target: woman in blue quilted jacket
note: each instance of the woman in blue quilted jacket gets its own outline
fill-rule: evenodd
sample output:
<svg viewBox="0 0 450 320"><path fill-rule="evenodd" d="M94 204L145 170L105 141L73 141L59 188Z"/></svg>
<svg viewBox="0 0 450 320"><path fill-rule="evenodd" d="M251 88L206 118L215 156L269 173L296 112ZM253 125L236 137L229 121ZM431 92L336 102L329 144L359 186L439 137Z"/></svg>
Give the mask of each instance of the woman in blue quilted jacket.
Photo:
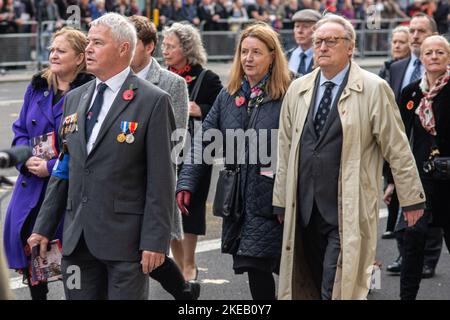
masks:
<svg viewBox="0 0 450 320"><path fill-rule="evenodd" d="M224 143L225 170L240 170L240 194L243 204L242 214L238 217L224 217L222 228L222 252L233 254L233 269L236 274L248 273L250 290L254 300L272 300L276 297L273 273L278 273L282 240L282 219L273 213L272 194L275 167L277 131L282 100L291 80L283 51L276 32L265 23L257 23L250 26L241 33L232 67L228 86L221 91L202 125L203 134L219 132ZM187 208L204 174L212 164L203 156L203 163L184 164L179 176L176 199L182 213L188 214ZM191 148L191 154L195 154L199 151L204 151L210 142L203 139L200 149L194 144ZM235 145L234 137L239 135L251 137L248 142Z"/></svg>

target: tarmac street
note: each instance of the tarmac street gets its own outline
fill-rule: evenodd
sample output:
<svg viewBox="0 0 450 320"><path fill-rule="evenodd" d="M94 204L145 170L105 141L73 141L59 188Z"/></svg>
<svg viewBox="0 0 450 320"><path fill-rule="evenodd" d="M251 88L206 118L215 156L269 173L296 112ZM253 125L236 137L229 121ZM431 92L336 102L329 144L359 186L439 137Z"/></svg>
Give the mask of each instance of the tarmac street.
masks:
<svg viewBox="0 0 450 320"><path fill-rule="evenodd" d="M211 210L219 166L216 166L214 172L208 200L207 225L207 235L199 239L197 254L201 290L200 299L207 300L250 300L251 296L248 287L248 280L247 275L234 275L232 268L232 260L230 255L220 254L221 219L213 216ZM0 150L9 148L13 137L11 126L19 114L24 93L33 73L31 72L15 71L0 76ZM386 268L397 256L396 240L381 240L380 235L385 229L387 211L383 204L380 214L377 254L376 260L382 262L380 288L372 291L368 298L372 300L399 300L399 275L389 275ZM418 299L425 300L450 300L450 256L445 244L436 271L435 277L422 281ZM13 289L17 299L29 300L30 296L27 287L23 285L21 277L16 272L10 271L10 284ZM154 281L150 279L150 299L158 300L173 299L170 295L164 291L160 285ZM210 63L207 67L219 74L224 84L226 84L231 63ZM11 195L7 195L11 190L0 188L0 225L3 231L4 215ZM56 300L65 299L62 287L62 283L58 281L50 284L49 299ZM373 59L356 60L360 65L373 72L377 72L384 59L380 58ZM0 175L15 178L18 172L13 168L1 170Z"/></svg>

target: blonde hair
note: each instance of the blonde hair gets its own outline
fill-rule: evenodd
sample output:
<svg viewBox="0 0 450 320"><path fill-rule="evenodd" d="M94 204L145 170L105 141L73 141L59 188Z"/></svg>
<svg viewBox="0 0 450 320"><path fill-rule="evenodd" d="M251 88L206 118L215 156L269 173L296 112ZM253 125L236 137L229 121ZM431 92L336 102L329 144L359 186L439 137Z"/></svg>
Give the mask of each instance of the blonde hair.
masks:
<svg viewBox="0 0 450 320"><path fill-rule="evenodd" d="M76 55L83 54L85 53L85 49L87 45L87 39L86 35L82 32L76 29L69 27L65 27L60 30L54 33L51 38L52 42L59 36L65 36L65 40L75 52ZM49 69L51 68L46 68L42 74L42 78L46 79L49 89L52 87L55 93L57 90L56 75ZM83 59L82 63L78 66L76 71L75 76L82 71L86 69L85 59Z"/></svg>
<svg viewBox="0 0 450 320"><path fill-rule="evenodd" d="M199 31L190 24L178 23L174 23L169 27L165 27L162 32L163 38L173 34L178 38L184 55L188 61L189 65L194 65L198 64L203 66L207 63L207 58L205 49L203 45Z"/></svg>
<svg viewBox="0 0 450 320"><path fill-rule="evenodd" d="M266 89L270 97L275 100L279 99L283 97L291 81L291 77L289 73L287 61L282 48L278 35L271 27L266 24L261 22L257 22L249 26L241 32L235 52L234 60L231 68L229 84L227 88L230 95L237 93L241 86L244 75L244 71L240 61L242 44L243 40L249 37L255 38L264 43L273 54L272 73L266 85Z"/></svg>
<svg viewBox="0 0 450 320"><path fill-rule="evenodd" d="M392 30L391 35L391 36L395 34L396 33L402 32L409 36L409 28L406 26L400 25L396 27Z"/></svg>

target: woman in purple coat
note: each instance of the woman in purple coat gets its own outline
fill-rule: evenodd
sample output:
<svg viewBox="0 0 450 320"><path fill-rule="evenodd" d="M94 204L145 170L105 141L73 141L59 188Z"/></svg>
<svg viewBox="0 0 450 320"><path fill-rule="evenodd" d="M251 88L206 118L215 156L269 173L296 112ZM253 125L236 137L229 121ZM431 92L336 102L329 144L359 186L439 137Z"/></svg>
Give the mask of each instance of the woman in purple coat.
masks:
<svg viewBox="0 0 450 320"><path fill-rule="evenodd" d="M47 283L40 283L32 287L28 270L29 263L25 252L26 240L30 235L45 194L47 184L59 151L57 136L63 110L63 102L65 94L72 89L85 83L94 77L83 72L85 65L84 51L87 44L87 38L82 32L69 28L65 28L53 34L49 58L49 67L34 76L24 96L24 101L19 118L13 125L14 137L12 145L28 145L33 147L33 156L16 167L20 172L6 215L4 230L4 245L9 267L24 275L28 282L32 300L45 299L48 292ZM62 227L55 236L55 239L61 239Z"/></svg>

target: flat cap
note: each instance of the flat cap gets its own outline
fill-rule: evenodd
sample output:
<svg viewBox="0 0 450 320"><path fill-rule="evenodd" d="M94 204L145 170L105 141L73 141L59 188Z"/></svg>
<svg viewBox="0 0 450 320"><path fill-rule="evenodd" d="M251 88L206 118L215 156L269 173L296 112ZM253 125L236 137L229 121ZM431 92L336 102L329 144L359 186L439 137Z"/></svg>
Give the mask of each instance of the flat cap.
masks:
<svg viewBox="0 0 450 320"><path fill-rule="evenodd" d="M305 9L298 11L293 15L292 20L294 22L299 22L297 21L306 22L315 22L319 21L322 17L320 13L318 11L310 9Z"/></svg>

